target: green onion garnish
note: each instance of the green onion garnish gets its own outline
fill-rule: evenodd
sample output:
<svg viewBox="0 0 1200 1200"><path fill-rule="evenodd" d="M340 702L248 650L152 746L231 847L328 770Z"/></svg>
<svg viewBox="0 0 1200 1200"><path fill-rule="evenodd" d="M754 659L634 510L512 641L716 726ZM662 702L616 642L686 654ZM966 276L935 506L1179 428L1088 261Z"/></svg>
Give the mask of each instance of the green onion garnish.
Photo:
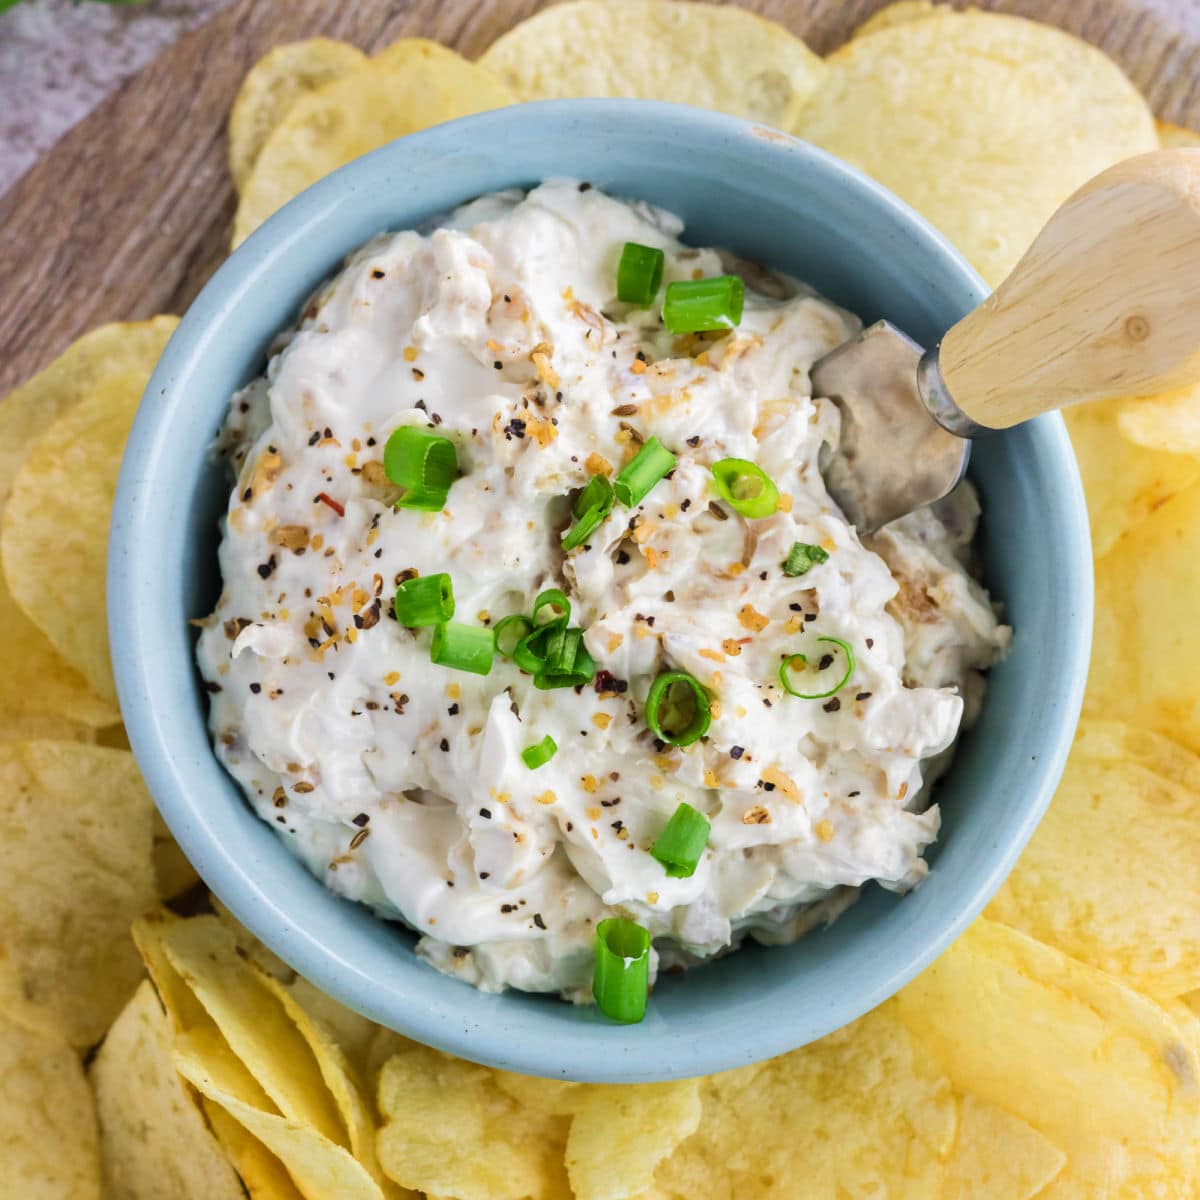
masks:
<svg viewBox="0 0 1200 1200"><path fill-rule="evenodd" d="M521 756L526 766L531 770L535 770L553 758L557 751L557 744L550 735L545 735L541 741L523 750Z"/></svg>
<svg viewBox="0 0 1200 1200"><path fill-rule="evenodd" d="M843 652L846 664L844 672L833 686L826 690L813 692L802 692L793 687L789 677L792 670L809 669L809 657L802 653L797 653L785 657L781 663L779 675L782 686L789 695L804 699L823 699L834 695L849 681L855 668L855 658L851 646L844 640L830 636L819 636L816 641L837 646ZM828 655L819 660L817 668L810 673L815 682L828 672L833 663L824 661L834 656Z"/></svg>
<svg viewBox="0 0 1200 1200"><path fill-rule="evenodd" d="M600 474L591 477L573 505L574 526L562 536L562 547L564 551L569 551L582 544L603 522L612 510L614 502L614 488L608 479Z"/></svg>
<svg viewBox="0 0 1200 1200"><path fill-rule="evenodd" d="M459 623L449 622L436 626L431 645L431 661L436 664L481 675L488 675L491 669L494 653L494 635L491 629Z"/></svg>
<svg viewBox="0 0 1200 1200"><path fill-rule="evenodd" d="M648 931L634 922L619 918L610 918L599 922L596 933L593 993L600 1010L610 1019L623 1023L637 1023L643 1019L647 1003L650 938Z"/></svg>
<svg viewBox="0 0 1200 1200"><path fill-rule="evenodd" d="M455 609L451 578L446 572L428 576L420 576L405 580L398 587L394 604L395 615L400 624L411 628L443 624L453 617Z"/></svg>
<svg viewBox="0 0 1200 1200"><path fill-rule="evenodd" d="M662 279L664 263L664 254L662 250L627 241L624 246L617 270L617 294L620 301L645 307L650 304L658 292Z"/></svg>
<svg viewBox="0 0 1200 1200"><path fill-rule="evenodd" d="M705 279L672 282L667 285L662 314L665 325L670 332L678 334L736 328L742 318L744 299L744 286L741 277L733 275L724 275Z"/></svg>
<svg viewBox="0 0 1200 1200"><path fill-rule="evenodd" d="M571 609L570 603L564 592L556 588L549 588L539 593L534 601L531 620L535 628L548 625L565 626L569 621ZM546 609L550 609L550 615L543 619L542 612Z"/></svg>
<svg viewBox="0 0 1200 1200"><path fill-rule="evenodd" d="M503 658L511 660L514 656L519 643L534 629L533 622L525 614L510 614L499 621L493 628L495 649Z"/></svg>
<svg viewBox="0 0 1200 1200"><path fill-rule="evenodd" d="M450 440L429 430L410 426L404 426L395 430L389 437L384 449L384 468L388 478L395 484L405 489L404 495L396 503L397 508L412 508L427 511L440 511L444 506L451 486L457 476L458 469L456 449Z"/></svg>
<svg viewBox="0 0 1200 1200"><path fill-rule="evenodd" d="M686 803L680 804L652 846L651 855L663 865L668 876L679 878L692 877L707 843L711 828L710 823L704 815Z"/></svg>
<svg viewBox="0 0 1200 1200"><path fill-rule="evenodd" d="M788 576L803 576L814 566L826 562L829 557L829 553L819 546L800 542L795 542L782 566L783 573Z"/></svg>
<svg viewBox="0 0 1200 1200"><path fill-rule="evenodd" d="M711 705L707 694L697 679L682 670L661 673L653 682L646 699L644 714L647 724L657 739L665 743L682 747L692 744L707 733L711 720Z"/></svg>
<svg viewBox="0 0 1200 1200"><path fill-rule="evenodd" d="M555 624L549 624L533 629L518 642L511 656L513 662L521 670L536 676L544 670L546 661L548 637L559 627Z"/></svg>
<svg viewBox="0 0 1200 1200"><path fill-rule="evenodd" d="M772 515L778 508L778 490L775 484L763 470L751 461L737 458L726 458L714 463L711 469L718 494L740 514L748 518L760 518Z"/></svg>
<svg viewBox="0 0 1200 1200"><path fill-rule="evenodd" d="M659 481L676 466L676 456L664 447L656 437L652 437L641 448L635 456L619 473L613 485L616 498L624 507L633 507L640 503Z"/></svg>
<svg viewBox="0 0 1200 1200"><path fill-rule="evenodd" d="M546 657L541 669L535 673L535 686L542 691L565 687L573 687L590 682L595 674L595 663L583 643L583 630L577 627L571 628L555 627L546 639Z"/></svg>

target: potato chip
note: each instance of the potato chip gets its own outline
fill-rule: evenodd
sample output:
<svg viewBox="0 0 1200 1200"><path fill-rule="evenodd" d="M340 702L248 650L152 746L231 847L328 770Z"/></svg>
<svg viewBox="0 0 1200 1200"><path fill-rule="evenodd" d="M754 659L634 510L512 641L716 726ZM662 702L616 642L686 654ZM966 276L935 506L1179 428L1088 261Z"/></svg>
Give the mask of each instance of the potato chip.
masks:
<svg viewBox="0 0 1200 1200"><path fill-rule="evenodd" d="M99 1200L101 1193L100 1163L94 1105L77 1055L65 1042L27 1030L0 1016L0 1193L8 1200Z"/></svg>
<svg viewBox="0 0 1200 1200"><path fill-rule="evenodd" d="M402 39L359 68L296 101L264 143L257 160L243 186L235 221L233 243L235 247L274 212L314 182L354 159L403 135L473 113L507 105L515 100L508 88L489 72L436 43L419 39Z"/></svg>
<svg viewBox="0 0 1200 1200"><path fill-rule="evenodd" d="M104 597L109 522L121 456L147 378L139 371L102 377L88 396L59 418L34 444L17 472L3 517L0 547L7 585L18 605L68 663L79 671L99 697L115 705L116 693L109 654Z"/></svg>
<svg viewBox="0 0 1200 1200"><path fill-rule="evenodd" d="M90 726L58 716L29 713L4 714L3 701L0 703L0 725L0 743L35 740L79 741L91 744L100 744L96 730Z"/></svg>
<svg viewBox="0 0 1200 1200"><path fill-rule="evenodd" d="M142 966L128 931L133 920L156 903L152 861L152 803L131 754L73 742L32 741L0 745L0 880L0 1011L28 1026L86 1048L98 1041L136 988Z"/></svg>
<svg viewBox="0 0 1200 1200"><path fill-rule="evenodd" d="M154 816L153 858L157 890L160 899L170 900L186 892L199 882L199 876L172 836L156 810Z"/></svg>
<svg viewBox="0 0 1200 1200"><path fill-rule="evenodd" d="M1157 121L1156 126L1160 143L1163 148L1200 147L1200 135L1192 130L1163 121Z"/></svg>
<svg viewBox="0 0 1200 1200"><path fill-rule="evenodd" d="M1096 565L1096 622L1085 707L1086 714L1159 731L1200 753L1200 628L1196 620L1196 597L1200 595L1200 484L1194 484L1165 501Z"/></svg>
<svg viewBox="0 0 1200 1200"><path fill-rule="evenodd" d="M945 4L937 4L930 0L900 0L876 12L853 31L852 37L859 38L883 30L945 12L949 6Z"/></svg>
<svg viewBox="0 0 1200 1200"><path fill-rule="evenodd" d="M822 60L786 29L736 7L701 3L680 4L665 0L577 0L545 9L505 33L478 61L503 79L522 100L580 97L624 97L672 101L729 113L787 129L810 96L821 86L826 71Z"/></svg>
<svg viewBox="0 0 1200 1200"><path fill-rule="evenodd" d="M1108 553L1124 535L1133 530L1165 501L1200 478L1200 458L1150 449L1130 443L1119 424L1127 403L1120 399L1078 405L1063 411L1078 463L1088 505L1094 554L1098 558Z"/></svg>
<svg viewBox="0 0 1200 1200"><path fill-rule="evenodd" d="M281 1161L219 1105L206 1097L201 1097L202 1108L214 1133L237 1170L251 1200L304 1200Z"/></svg>
<svg viewBox="0 0 1200 1200"><path fill-rule="evenodd" d="M283 117L300 98L343 76L368 61L363 53L349 43L318 37L277 46L256 62L244 79L231 111L228 124L229 166L236 187L240 190L267 138Z"/></svg>
<svg viewBox="0 0 1200 1200"><path fill-rule="evenodd" d="M1178 759L1186 757L1189 776L1200 779L1200 758L1158 735L1130 730L1120 724L1082 722L1067 767L1049 810L1011 875L989 906L987 915L1118 977L1147 994L1166 1000L1200 986L1200 791L1184 786L1172 767Z"/></svg>
<svg viewBox="0 0 1200 1200"><path fill-rule="evenodd" d="M854 38L828 58L829 76L794 123L793 131L866 171L907 201L946 235L994 287L1008 274L1058 205L1087 180L1116 161L1159 146L1152 116L1143 98L1114 63L1099 50L1055 29L1011 16L973 11L965 13L942 12Z"/></svg>
<svg viewBox="0 0 1200 1200"><path fill-rule="evenodd" d="M347 1133L313 1054L283 1006L239 953L234 935L215 917L200 916L169 925L164 946L170 962L199 999L234 1052L284 1116L311 1129L335 1144L345 1144Z"/></svg>
<svg viewBox="0 0 1200 1200"><path fill-rule="evenodd" d="M523 1106L547 1115L571 1115L575 1110L576 1104L586 1085L566 1080L532 1077L496 1069L493 1073L494 1082L505 1092Z"/></svg>
<svg viewBox="0 0 1200 1200"><path fill-rule="evenodd" d="M1193 1164L1195 1130L1200 1114L1196 1051L1184 1043L1177 1025L1153 1002L1098 971L1005 926L982 918L944 955L898 995L902 1019L961 1089L1001 1108L1032 1126L1067 1154L1067 1167L1041 1194L1048 1200L1095 1200L1099 1197L1184 1196Z"/></svg>
<svg viewBox="0 0 1200 1200"><path fill-rule="evenodd" d="M382 1200L383 1192L367 1172L345 1149L324 1137L312 1127L269 1110L267 1099L220 1036L192 1031L176 1036L174 1055L178 1071L203 1095L220 1106L283 1164L305 1200Z"/></svg>
<svg viewBox="0 0 1200 1200"><path fill-rule="evenodd" d="M174 1067L169 1024L150 981L144 981L109 1031L89 1073L96 1099L106 1194L126 1200L243 1200L243 1190L236 1174Z"/></svg>
<svg viewBox="0 0 1200 1200"><path fill-rule="evenodd" d="M1200 387L1185 387L1153 396L1119 401L1117 412L1117 424L1122 435L1139 446L1172 454L1200 455Z"/></svg>
<svg viewBox="0 0 1200 1200"><path fill-rule="evenodd" d="M566 1147L566 1165L575 1200L632 1200L652 1185L656 1167L699 1127L701 1116L700 1079L640 1085L586 1085L574 1098L574 1113Z"/></svg>
<svg viewBox="0 0 1200 1200"><path fill-rule="evenodd" d="M360 1080L349 1060L334 1038L310 1012L289 987L268 973L259 971L258 979L278 1000L309 1048L318 1066L322 1078L336 1105L343 1126L348 1134L351 1151L376 1179L380 1178L374 1147L374 1120Z"/></svg>
<svg viewBox="0 0 1200 1200"><path fill-rule="evenodd" d="M378 1103L385 1122L378 1135L377 1150L384 1173L405 1187L464 1200L545 1200L570 1195L562 1159L569 1125L566 1118L523 1109L497 1086L489 1069L451 1057L412 1042L394 1054L383 1066L378 1085Z"/></svg>
<svg viewBox="0 0 1200 1200"><path fill-rule="evenodd" d="M752 1068L710 1077L702 1081L703 1114L699 1128L657 1169L656 1187L672 1200L775 1200L802 1178L805 1197L899 1196L940 1200L944 1166L954 1143L957 1108L948 1078L927 1062L919 1045L900 1021L895 1003L890 1001L859 1020L820 1041Z"/></svg>
<svg viewBox="0 0 1200 1200"><path fill-rule="evenodd" d="M1065 1155L1032 1126L1004 1110L968 1094L960 1103L958 1132L953 1152L947 1165L944 1200L1033 1200L1061 1172L1066 1161Z"/></svg>
<svg viewBox="0 0 1200 1200"><path fill-rule="evenodd" d="M171 963L167 953L167 940L172 927L184 920L165 908L159 907L146 913L133 923L131 930L133 940L175 1030L215 1027L206 1010Z"/></svg>
<svg viewBox="0 0 1200 1200"><path fill-rule="evenodd" d="M361 1079L366 1079L366 1068L371 1044L379 1027L355 1011L346 1007L298 974L286 986L288 991L333 1039Z"/></svg>

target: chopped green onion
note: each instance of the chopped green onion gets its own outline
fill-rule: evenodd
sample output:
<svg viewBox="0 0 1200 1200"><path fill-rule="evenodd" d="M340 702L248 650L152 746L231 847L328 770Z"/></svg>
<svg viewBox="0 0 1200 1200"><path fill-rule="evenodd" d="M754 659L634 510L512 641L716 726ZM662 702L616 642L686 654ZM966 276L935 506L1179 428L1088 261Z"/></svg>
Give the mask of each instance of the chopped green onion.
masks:
<svg viewBox="0 0 1200 1200"><path fill-rule="evenodd" d="M512 661L520 670L536 675L543 671L545 667L547 650L546 643L550 634L558 628L557 624L550 624L534 628L519 641L512 654Z"/></svg>
<svg viewBox="0 0 1200 1200"><path fill-rule="evenodd" d="M742 318L744 299L744 286L741 277L733 275L724 275L705 279L672 282L667 285L662 314L665 325L670 332L678 334L736 328Z"/></svg>
<svg viewBox="0 0 1200 1200"><path fill-rule="evenodd" d="M553 758L557 751L557 744L550 735L545 735L541 741L523 750L521 754L522 760L530 770L535 770Z"/></svg>
<svg viewBox="0 0 1200 1200"><path fill-rule="evenodd" d="M751 461L737 458L726 458L714 463L711 469L718 494L740 514L748 518L760 518L772 515L778 508L778 490L775 484L763 470Z"/></svg>
<svg viewBox="0 0 1200 1200"><path fill-rule="evenodd" d="M596 933L593 993L600 1010L610 1019L623 1023L637 1023L644 1018L647 1003L650 936L645 928L629 920L610 917L598 923Z"/></svg>
<svg viewBox="0 0 1200 1200"><path fill-rule="evenodd" d="M815 639L821 643L827 643L835 645L841 649L845 657L846 663L845 671L833 686L826 690L813 692L802 692L794 688L789 677L793 670L809 667L809 657L802 653L793 654L785 657L781 663L779 675L782 686L789 695L804 699L824 699L832 696L847 684L855 668L855 658L851 646L844 640L830 636L822 636ZM825 663L821 659L816 670L811 672L815 682L827 673L832 663Z"/></svg>
<svg viewBox="0 0 1200 1200"><path fill-rule="evenodd" d="M625 507L633 507L640 503L659 481L676 466L676 456L664 447L657 437L652 437L641 448L632 460L624 466L614 482L613 489L617 500Z"/></svg>
<svg viewBox="0 0 1200 1200"><path fill-rule="evenodd" d="M548 625L565 626L569 621L571 609L570 603L562 589L550 588L539 593L534 602L531 619L535 628ZM542 609L550 608L553 615L545 621L541 618Z"/></svg>
<svg viewBox="0 0 1200 1200"><path fill-rule="evenodd" d="M711 720L711 703L703 687L692 675L682 671L672 671L659 674L651 685L644 709L647 725L658 739L668 744L684 747L692 744L707 733Z"/></svg>
<svg viewBox="0 0 1200 1200"><path fill-rule="evenodd" d="M800 542L795 542L782 566L783 573L788 576L796 577L805 575L813 566L821 564L827 561L829 557L829 553L819 546Z"/></svg>
<svg viewBox="0 0 1200 1200"><path fill-rule="evenodd" d="M582 685L591 681L595 674L595 662L583 643L583 630L579 628L560 628L554 629L546 641L547 649L545 661L540 670L535 673L535 686L542 691Z"/></svg>
<svg viewBox="0 0 1200 1200"><path fill-rule="evenodd" d="M600 474L591 477L575 502L573 509L575 525L561 537L563 551L569 551L582 544L603 522L612 510L614 502L614 489L609 480Z"/></svg>
<svg viewBox="0 0 1200 1200"><path fill-rule="evenodd" d="M491 669L494 653L494 638L492 630L478 626L449 622L437 626L434 632L431 648L431 661L436 664L481 675L488 675Z"/></svg>
<svg viewBox="0 0 1200 1200"><path fill-rule="evenodd" d="M519 643L535 628L530 618L523 614L510 614L499 621L495 626L493 632L496 652L506 659L513 659Z"/></svg>
<svg viewBox="0 0 1200 1200"><path fill-rule="evenodd" d="M405 580L397 588L394 605L395 616L400 624L411 628L443 624L453 617L455 609L451 578L446 572L428 576L420 576Z"/></svg>
<svg viewBox="0 0 1200 1200"><path fill-rule="evenodd" d="M707 842L711 828L710 823L704 815L686 803L681 802L651 848L651 855L663 865L668 876L679 878L691 877L694 873Z"/></svg>
<svg viewBox="0 0 1200 1200"><path fill-rule="evenodd" d="M661 285L664 263L664 254L662 250L627 241L624 246L617 270L617 294L620 301L645 307L652 302Z"/></svg>
<svg viewBox="0 0 1200 1200"><path fill-rule="evenodd" d="M440 511L444 506L451 486L457 476L458 468L456 451L452 441L429 430L410 426L401 426L389 436L384 452L384 470L390 481L406 490L395 506L430 511Z"/></svg>

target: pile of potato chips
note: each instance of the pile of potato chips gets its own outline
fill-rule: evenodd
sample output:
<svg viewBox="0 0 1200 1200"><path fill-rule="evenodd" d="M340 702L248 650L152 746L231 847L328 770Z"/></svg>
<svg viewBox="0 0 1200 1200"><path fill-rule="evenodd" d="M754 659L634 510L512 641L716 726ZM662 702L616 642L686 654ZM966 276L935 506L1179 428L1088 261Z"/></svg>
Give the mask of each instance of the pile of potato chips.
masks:
<svg viewBox="0 0 1200 1200"><path fill-rule="evenodd" d="M176 318L97 328L0 405L0 602L9 632L0 696L0 1196L36 1200L371 1200L425 1195L433 1200L755 1200L761 1198L925 1197L952 1200L1187 1198L1200 1194L1200 640L1200 390L1111 402L1068 412L1091 509L1098 589L1097 631L1086 711L1062 784L1044 823L985 916L921 978L868 1016L808 1048L724 1075L660 1085L599 1086L529 1079L450 1058L369 1023L298 977L209 898L157 817L121 731L105 631L104 557L116 473L130 421ZM940 226L994 285L1006 275L1052 210L1085 179L1117 160L1161 145L1200 145L1200 136L1160 124L1112 61L1076 39L1028 21L907 0L879 13L825 61L786 31L732 7L653 0L577 0L545 10L499 39L475 64L432 42L406 39L373 56L321 38L274 49L248 75L229 120L230 167L239 192L235 244L306 185L379 144L449 118L526 99L613 94L679 101L744 115L815 141L873 174Z"/></svg>

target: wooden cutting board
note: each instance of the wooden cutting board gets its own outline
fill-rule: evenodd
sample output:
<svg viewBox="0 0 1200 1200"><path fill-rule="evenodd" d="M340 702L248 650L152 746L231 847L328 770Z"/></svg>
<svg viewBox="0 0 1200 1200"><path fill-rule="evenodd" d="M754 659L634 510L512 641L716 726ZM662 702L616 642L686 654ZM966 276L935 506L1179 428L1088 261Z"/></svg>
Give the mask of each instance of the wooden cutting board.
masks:
<svg viewBox="0 0 1200 1200"><path fill-rule="evenodd" d="M436 38L473 58L504 30L543 6L544 0L237 0L157 58L73 130L0 201L0 396L36 371L85 330L106 321L147 317L158 312L182 312L227 253L235 197L225 163L225 120L241 80L250 65L274 44L318 34L339 37L370 52L401 36ZM1195 0L975 0L980 7L1016 13L1060 26L1102 47L1120 63L1163 118L1200 129L1200 4ZM818 52L828 53L886 0L741 0L743 6L788 26Z"/></svg>

